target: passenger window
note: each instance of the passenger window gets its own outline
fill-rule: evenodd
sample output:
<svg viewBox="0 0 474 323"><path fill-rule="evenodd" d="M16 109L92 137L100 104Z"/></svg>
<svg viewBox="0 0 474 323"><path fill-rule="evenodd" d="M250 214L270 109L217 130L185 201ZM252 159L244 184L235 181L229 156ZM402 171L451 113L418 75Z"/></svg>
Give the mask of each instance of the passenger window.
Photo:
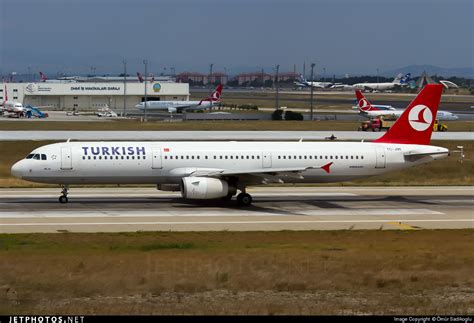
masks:
<svg viewBox="0 0 474 323"><path fill-rule="evenodd" d="M359 159L359 156L356 156L356 159Z"/></svg>
<svg viewBox="0 0 474 323"><path fill-rule="evenodd" d="M364 156L361 156L361 159L364 159Z"/></svg>
<svg viewBox="0 0 474 323"><path fill-rule="evenodd" d="M338 156L335 156L335 159L338 159Z"/></svg>
<svg viewBox="0 0 474 323"><path fill-rule="evenodd" d="M197 159L200 159L200 156L197 156Z"/></svg>
<svg viewBox="0 0 474 323"><path fill-rule="evenodd" d="M107 156L104 156L104 159L107 160L108 159Z"/></svg>
<svg viewBox="0 0 474 323"><path fill-rule="evenodd" d="M99 156L99 159L102 159L102 156ZM127 155L127 157L128 157L128 156Z"/></svg>
<svg viewBox="0 0 474 323"><path fill-rule="evenodd" d="M82 159L85 160L85 156L82 156Z"/></svg>
<svg viewBox="0 0 474 323"><path fill-rule="evenodd" d="M94 156L94 160L98 159L97 158L97 156Z"/></svg>
<svg viewBox="0 0 474 323"><path fill-rule="evenodd" d="M91 156L88 156L88 160L92 159L91 158Z"/></svg>
<svg viewBox="0 0 474 323"><path fill-rule="evenodd" d="M194 155L193 156L192 154L191 159L194 159Z"/></svg>
<svg viewBox="0 0 474 323"><path fill-rule="evenodd" d="M129 156L126 156L127 161L129 158Z"/></svg>

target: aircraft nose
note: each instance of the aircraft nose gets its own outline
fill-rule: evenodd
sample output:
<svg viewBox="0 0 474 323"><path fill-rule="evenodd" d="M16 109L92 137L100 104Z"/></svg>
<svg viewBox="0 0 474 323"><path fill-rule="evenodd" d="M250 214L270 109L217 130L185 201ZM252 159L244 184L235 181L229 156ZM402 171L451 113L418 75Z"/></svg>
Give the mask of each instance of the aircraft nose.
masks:
<svg viewBox="0 0 474 323"><path fill-rule="evenodd" d="M23 173L23 169L24 167L22 165L22 161L20 161L16 163L11 167L11 173L14 177L21 178L22 178Z"/></svg>

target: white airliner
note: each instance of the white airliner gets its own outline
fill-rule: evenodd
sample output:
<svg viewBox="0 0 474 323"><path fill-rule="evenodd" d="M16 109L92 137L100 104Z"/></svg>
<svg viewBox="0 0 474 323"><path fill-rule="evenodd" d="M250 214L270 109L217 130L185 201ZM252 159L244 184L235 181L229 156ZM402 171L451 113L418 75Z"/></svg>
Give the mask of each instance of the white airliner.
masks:
<svg viewBox="0 0 474 323"><path fill-rule="evenodd" d="M8 100L7 86L8 85L4 84L4 100L1 108L2 114L7 113L15 115L19 117L20 116L24 113L24 108L22 104L22 103L10 100Z"/></svg>
<svg viewBox="0 0 474 323"><path fill-rule="evenodd" d="M246 191L247 186L271 183L315 183L344 181L379 175L448 157L449 149L429 145L436 113L442 92L442 85L426 85L392 127L380 138L372 142L187 142L68 142L51 144L37 148L24 159L12 165L11 173L18 178L35 182L59 184L63 187L59 201L66 204L69 185L74 184L156 184L158 189L167 191L180 190L184 199L229 199L240 190L237 200L239 205L250 205L253 199Z"/></svg>
<svg viewBox="0 0 474 323"><path fill-rule="evenodd" d="M296 86L301 87L310 87L322 89L329 88L334 85L333 83L329 82L309 81L306 80L303 75L300 75L299 79L298 80L294 82Z"/></svg>
<svg viewBox="0 0 474 323"><path fill-rule="evenodd" d="M222 90L222 86L220 83L209 98L206 98L199 101L147 101L147 111L166 111L170 113L180 113L184 110L200 110L209 108L219 103L221 99ZM138 110L144 111L144 101L135 106Z"/></svg>
<svg viewBox="0 0 474 323"><path fill-rule="evenodd" d="M401 116L404 110L395 109L395 108L389 105L374 105L369 102L361 92L360 90L356 90L357 105L355 108L359 110L360 115L370 119L371 118L379 116L391 116L397 118ZM447 111L437 111L436 118L440 121L454 121L460 118L456 115Z"/></svg>
<svg viewBox="0 0 474 323"><path fill-rule="evenodd" d="M410 79L411 75L409 72L402 77L402 74L397 75L393 81L392 82L374 83L358 83L353 85L353 88L368 91L384 91L388 90L393 89L400 86L406 85Z"/></svg>

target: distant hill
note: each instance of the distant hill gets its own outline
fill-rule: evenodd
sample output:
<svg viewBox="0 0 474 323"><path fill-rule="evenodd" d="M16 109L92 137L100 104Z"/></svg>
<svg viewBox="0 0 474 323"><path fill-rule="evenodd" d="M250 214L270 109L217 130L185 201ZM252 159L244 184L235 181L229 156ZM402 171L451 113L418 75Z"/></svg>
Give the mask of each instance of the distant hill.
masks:
<svg viewBox="0 0 474 323"><path fill-rule="evenodd" d="M445 68L437 66L429 65L411 65L409 66L382 72L381 75L389 77L389 76L393 76L399 73L411 73L413 77L420 76L425 70L428 75L437 75L446 77L450 77L454 76L468 78L474 78L474 67L454 68Z"/></svg>

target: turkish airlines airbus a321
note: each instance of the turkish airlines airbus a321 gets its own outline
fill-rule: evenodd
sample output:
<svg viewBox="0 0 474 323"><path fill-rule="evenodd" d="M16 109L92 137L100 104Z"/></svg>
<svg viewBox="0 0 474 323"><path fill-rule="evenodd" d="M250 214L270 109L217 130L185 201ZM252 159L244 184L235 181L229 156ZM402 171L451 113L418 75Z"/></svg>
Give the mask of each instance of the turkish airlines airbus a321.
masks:
<svg viewBox="0 0 474 323"><path fill-rule="evenodd" d="M253 199L246 191L246 186L273 183L314 183L344 181L370 176L375 176L429 162L449 156L449 149L429 145L434 121L442 91L442 85L427 85L412 102L388 132L374 142L66 142L47 145L36 149L24 159L13 165L11 172L16 177L35 182L60 184L62 188L61 203L66 203L69 185L74 184L156 184L159 190L180 191L184 199L230 199L239 191L237 198L238 205L250 205Z"/></svg>

